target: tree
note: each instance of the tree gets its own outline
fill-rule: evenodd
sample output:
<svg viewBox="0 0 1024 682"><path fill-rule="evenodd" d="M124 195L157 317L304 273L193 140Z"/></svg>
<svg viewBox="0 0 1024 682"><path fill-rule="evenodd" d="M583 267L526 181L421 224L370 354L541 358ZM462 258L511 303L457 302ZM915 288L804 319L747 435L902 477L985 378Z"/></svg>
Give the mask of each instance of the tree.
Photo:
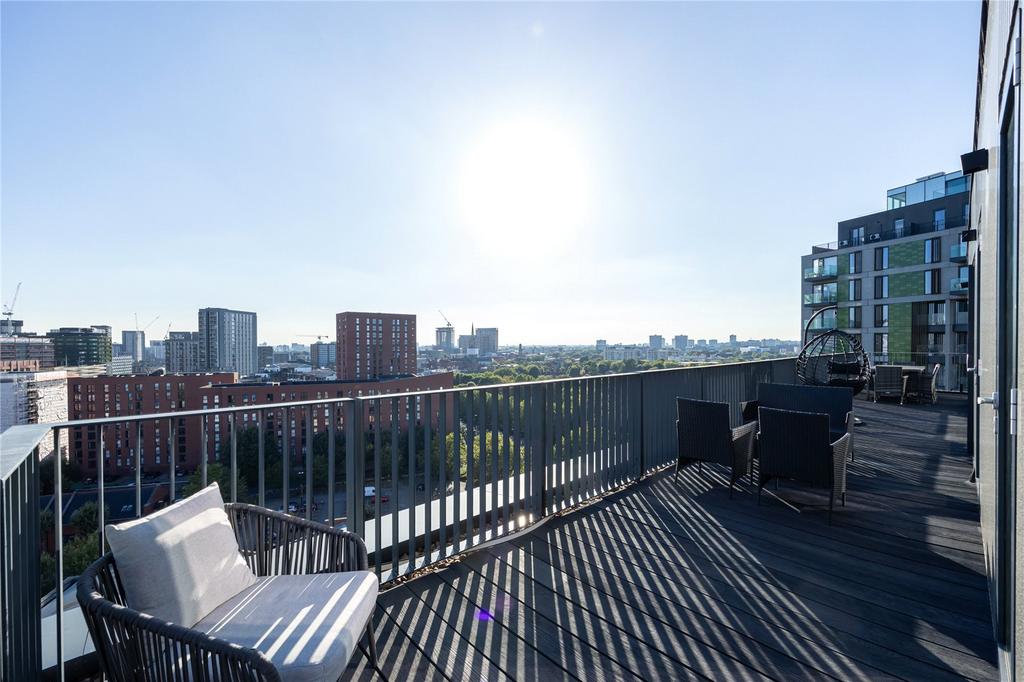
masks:
<svg viewBox="0 0 1024 682"><path fill-rule="evenodd" d="M231 475L230 468L218 462L214 462L207 465L208 484L218 482L223 497L229 498L231 489ZM183 496L187 497L202 489L202 475L200 469L196 469L191 475L183 491ZM236 483L237 500L245 501L250 499L246 478L239 473Z"/></svg>
<svg viewBox="0 0 1024 682"><path fill-rule="evenodd" d="M89 501L85 503L74 512L71 517L68 524L78 535L87 534L94 531L98 531L99 517L99 507L98 503ZM110 511L109 506L105 506L105 510L104 518L109 520L110 516Z"/></svg>

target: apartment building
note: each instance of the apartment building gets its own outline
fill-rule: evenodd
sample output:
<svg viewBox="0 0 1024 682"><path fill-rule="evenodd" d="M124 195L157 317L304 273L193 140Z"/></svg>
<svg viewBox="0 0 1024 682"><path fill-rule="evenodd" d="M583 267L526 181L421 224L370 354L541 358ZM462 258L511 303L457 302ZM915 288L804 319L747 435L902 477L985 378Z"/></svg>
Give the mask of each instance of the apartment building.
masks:
<svg viewBox="0 0 1024 682"><path fill-rule="evenodd" d="M156 376L136 375L117 377L67 378L66 417L71 420L213 409L231 406L271 406L278 403L333 398L354 398L453 388L453 374L448 373L359 382L296 382L262 383L239 382L237 373L212 373ZM177 468L186 473L200 465L203 449L203 417L193 416L135 424L112 424L103 428L102 443L108 475L133 472L141 437L141 468L147 472L167 472L172 445ZM279 446L284 447L286 437L288 450L299 458L306 447L306 408L291 408L287 416L274 409L238 413L238 428L256 426L262 415L265 428L277 434ZM101 433L94 426L70 429L70 456L86 475L96 474ZM230 422L225 414L209 416L206 426L206 450L209 462L217 459L221 446L230 436ZM366 406L363 423L370 427L379 420L390 425L391 405L387 400L377 415L370 404ZM325 430L329 414L327 408L309 408L314 431ZM410 418L405 401L400 401L398 408L399 425L404 429ZM421 401L416 399L413 420L420 420ZM343 411L336 408L337 427L344 427Z"/></svg>
<svg viewBox="0 0 1024 682"><path fill-rule="evenodd" d="M348 311L336 314L337 347L336 373L338 381L363 381L395 376L415 374L416 369L416 315L373 312L358 312Z"/></svg>
<svg viewBox="0 0 1024 682"><path fill-rule="evenodd" d="M164 350L166 370L170 374L183 374L199 372L201 368L200 351L200 338L198 332L184 331L170 331L164 343Z"/></svg>
<svg viewBox="0 0 1024 682"><path fill-rule="evenodd" d="M257 358L257 317L255 312L240 311L221 308L205 308L198 311L199 363L201 371L214 372L237 372L241 375L251 375L259 369Z"/></svg>
<svg viewBox="0 0 1024 682"><path fill-rule="evenodd" d="M68 420L67 372L63 370L50 370L48 371L8 371L0 372L0 433L15 425L62 422ZM53 439L46 439L39 445L39 456L44 459L53 452ZM67 454L68 435L66 430L60 432L60 447L62 454Z"/></svg>
<svg viewBox="0 0 1024 682"><path fill-rule="evenodd" d="M90 327L64 327L48 332L46 336L52 340L55 364L60 366L104 365L112 360L112 348L111 327L103 325L94 325Z"/></svg>
<svg viewBox="0 0 1024 682"><path fill-rule="evenodd" d="M327 368L334 369L337 363L336 342L317 342L310 345L310 363L313 368Z"/></svg>
<svg viewBox="0 0 1024 682"><path fill-rule="evenodd" d="M858 338L874 362L928 365L940 363L939 386L948 390L966 390L966 356L968 348L968 288L967 245L964 241L970 208L969 179L960 171L923 177L910 184L888 190L883 211L838 222L837 241L815 246L801 260L802 310L801 329L813 318L808 338L827 329L840 329Z"/></svg>
<svg viewBox="0 0 1024 682"><path fill-rule="evenodd" d="M15 337L0 337L0 363L10 363L10 367L27 366L23 363L35 363L38 369L51 369L55 367L55 352L53 338L41 336L17 336Z"/></svg>

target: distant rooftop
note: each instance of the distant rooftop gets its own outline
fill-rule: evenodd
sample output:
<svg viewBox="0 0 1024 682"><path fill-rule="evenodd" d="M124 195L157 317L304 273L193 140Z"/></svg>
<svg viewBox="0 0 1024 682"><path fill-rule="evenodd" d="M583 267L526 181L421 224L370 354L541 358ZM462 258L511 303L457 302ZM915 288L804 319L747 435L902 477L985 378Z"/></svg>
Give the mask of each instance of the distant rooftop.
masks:
<svg viewBox="0 0 1024 682"><path fill-rule="evenodd" d="M950 173L939 173L919 178L913 183L887 190L887 210L890 210L942 197L948 195L969 191L970 185L968 180L960 170Z"/></svg>

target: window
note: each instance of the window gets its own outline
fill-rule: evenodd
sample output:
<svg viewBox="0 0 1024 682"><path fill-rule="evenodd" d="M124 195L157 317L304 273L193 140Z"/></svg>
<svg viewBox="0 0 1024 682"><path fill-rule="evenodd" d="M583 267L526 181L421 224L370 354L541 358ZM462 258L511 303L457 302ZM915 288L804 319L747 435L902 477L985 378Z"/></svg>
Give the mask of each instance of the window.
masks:
<svg viewBox="0 0 1024 682"><path fill-rule="evenodd" d="M861 291L861 279L852 279L848 281L848 300L853 301L860 301L862 296Z"/></svg>
<svg viewBox="0 0 1024 682"><path fill-rule="evenodd" d="M924 262L925 264L941 262L941 237L928 239L924 243Z"/></svg>
<svg viewBox="0 0 1024 682"><path fill-rule="evenodd" d="M937 232L945 229L945 208L942 209L935 209L933 216L934 216L934 228Z"/></svg>
<svg viewBox="0 0 1024 682"><path fill-rule="evenodd" d="M888 298L888 275L876 276L874 279L874 297L877 299Z"/></svg>
<svg viewBox="0 0 1024 682"><path fill-rule="evenodd" d="M896 238L900 238L904 236L905 232L905 222L904 218L899 218L894 220L894 233Z"/></svg>
<svg viewBox="0 0 1024 682"><path fill-rule="evenodd" d="M888 333L876 333L874 336L874 350L875 354L888 354Z"/></svg>
<svg viewBox="0 0 1024 682"><path fill-rule="evenodd" d="M874 269L877 270L889 269L889 247L887 246L875 248L874 255Z"/></svg>
<svg viewBox="0 0 1024 682"><path fill-rule="evenodd" d="M889 306L886 304L874 306L874 327L888 327L888 320Z"/></svg>
<svg viewBox="0 0 1024 682"><path fill-rule="evenodd" d="M927 324L930 326L940 326L945 325L946 320L945 311L945 302L933 302L927 304Z"/></svg>
<svg viewBox="0 0 1024 682"><path fill-rule="evenodd" d="M848 328L860 328L862 325L862 308L859 306L853 306L849 308L849 319Z"/></svg>
<svg viewBox="0 0 1024 682"><path fill-rule="evenodd" d="M863 243L864 239L864 226L859 226L855 228L851 228L850 235L850 240L852 245L858 245Z"/></svg>
<svg viewBox="0 0 1024 682"><path fill-rule="evenodd" d="M940 282L940 278L941 270L937 269L924 271L924 294L929 295L941 293Z"/></svg>
<svg viewBox="0 0 1024 682"><path fill-rule="evenodd" d="M969 223L970 213L970 202L965 202L963 206L962 217L965 223L965 224Z"/></svg>
<svg viewBox="0 0 1024 682"><path fill-rule="evenodd" d="M944 351L944 339L945 335L944 332L929 332L927 335L927 349L929 353L939 353Z"/></svg>
<svg viewBox="0 0 1024 682"><path fill-rule="evenodd" d="M862 271L862 251L858 251L848 254L848 269L850 274L856 274Z"/></svg>

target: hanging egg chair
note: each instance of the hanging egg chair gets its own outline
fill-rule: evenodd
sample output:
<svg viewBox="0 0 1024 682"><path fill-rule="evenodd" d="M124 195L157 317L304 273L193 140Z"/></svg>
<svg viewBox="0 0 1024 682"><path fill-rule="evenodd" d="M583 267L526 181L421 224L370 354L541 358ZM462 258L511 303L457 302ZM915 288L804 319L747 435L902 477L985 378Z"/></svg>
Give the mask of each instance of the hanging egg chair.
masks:
<svg viewBox="0 0 1024 682"><path fill-rule="evenodd" d="M870 373L870 364L868 356L857 338L845 332L835 329L831 329L818 334L804 344L796 362L796 374L802 384L817 386L837 386L853 388L854 394L860 393L867 385ZM811 322L820 314L836 306L832 306L818 311L807 323L805 330L805 340L810 328Z"/></svg>

